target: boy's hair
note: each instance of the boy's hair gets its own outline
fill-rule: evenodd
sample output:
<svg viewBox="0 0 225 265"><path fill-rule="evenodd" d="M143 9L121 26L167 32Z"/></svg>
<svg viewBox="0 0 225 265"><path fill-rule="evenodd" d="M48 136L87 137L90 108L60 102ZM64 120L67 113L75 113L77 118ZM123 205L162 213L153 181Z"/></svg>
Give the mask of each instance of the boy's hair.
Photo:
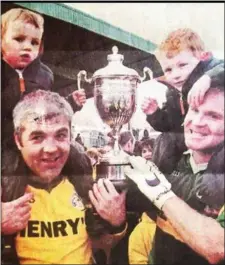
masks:
<svg viewBox="0 0 225 265"><path fill-rule="evenodd" d="M20 8L13 8L8 11L1 16L1 37L3 38L5 33L7 30L10 22L18 21L19 20L24 22L25 23L31 24L35 26L36 28L40 29L42 34L43 34L44 26L44 21L43 17L39 14L33 12L29 10Z"/></svg>
<svg viewBox="0 0 225 265"><path fill-rule="evenodd" d="M30 93L23 97L23 99L18 102L13 111L13 120L15 132L20 134L23 128L23 122L28 120L32 121L34 120L38 122L39 121L49 120L57 116L62 115L67 118L69 123L71 123L72 115L73 117L73 112L72 108L68 102L62 97L58 93L47 91L42 90L38 90Z"/></svg>
<svg viewBox="0 0 225 265"><path fill-rule="evenodd" d="M196 56L201 52L205 51L205 46L202 40L198 34L192 30L188 28L182 28L171 32L167 37L159 46L157 50L156 55L158 58L162 54L166 54L166 57L170 58L175 56L182 51L186 49L188 49L192 52L194 56Z"/></svg>

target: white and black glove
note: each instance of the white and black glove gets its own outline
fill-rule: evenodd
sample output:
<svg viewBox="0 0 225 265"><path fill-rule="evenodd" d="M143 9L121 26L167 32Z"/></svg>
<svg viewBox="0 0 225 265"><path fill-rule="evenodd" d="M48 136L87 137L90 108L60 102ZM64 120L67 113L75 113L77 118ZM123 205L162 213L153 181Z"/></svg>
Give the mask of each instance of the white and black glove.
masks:
<svg viewBox="0 0 225 265"><path fill-rule="evenodd" d="M129 167L125 167L125 174L132 180L136 183L139 189L157 208L161 210L166 200L172 197L176 196L171 190L171 185L164 176L159 170L153 162L145 160L144 158L135 156L130 156L129 161L133 168Z"/></svg>

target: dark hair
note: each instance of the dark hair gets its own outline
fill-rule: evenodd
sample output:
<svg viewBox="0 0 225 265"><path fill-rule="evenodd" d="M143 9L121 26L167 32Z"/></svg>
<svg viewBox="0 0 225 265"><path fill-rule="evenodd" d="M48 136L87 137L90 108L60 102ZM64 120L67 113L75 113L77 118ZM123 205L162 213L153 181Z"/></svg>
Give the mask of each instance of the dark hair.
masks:
<svg viewBox="0 0 225 265"><path fill-rule="evenodd" d="M150 147L153 151L154 145L155 140L153 139L149 139L151 138L140 141L140 149L142 153L143 148L147 147L148 149Z"/></svg>
<svg viewBox="0 0 225 265"><path fill-rule="evenodd" d="M119 145L123 146L130 140L134 141L134 137L132 133L129 131L125 131L121 133L120 132L119 141L118 139Z"/></svg>

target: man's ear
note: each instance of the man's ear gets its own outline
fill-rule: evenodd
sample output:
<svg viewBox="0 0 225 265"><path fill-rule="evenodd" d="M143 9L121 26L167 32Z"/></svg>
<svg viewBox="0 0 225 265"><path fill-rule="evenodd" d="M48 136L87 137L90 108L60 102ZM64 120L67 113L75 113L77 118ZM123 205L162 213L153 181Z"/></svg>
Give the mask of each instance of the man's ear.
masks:
<svg viewBox="0 0 225 265"><path fill-rule="evenodd" d="M22 147L21 138L18 133L14 133L14 139L18 149L21 150Z"/></svg>

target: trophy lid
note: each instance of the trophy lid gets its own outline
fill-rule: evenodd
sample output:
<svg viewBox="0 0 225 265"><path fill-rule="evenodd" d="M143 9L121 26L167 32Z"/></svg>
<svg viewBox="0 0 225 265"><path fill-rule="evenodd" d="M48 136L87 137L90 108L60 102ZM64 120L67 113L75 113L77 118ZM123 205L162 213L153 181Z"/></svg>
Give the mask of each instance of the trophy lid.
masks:
<svg viewBox="0 0 225 265"><path fill-rule="evenodd" d="M132 77L138 79L140 79L140 77L138 73L133 69L127 67L123 65L124 56L122 54L118 54L118 48L117 46L113 46L112 51L114 53L107 55L108 64L107 66L96 71L93 75L93 79L99 78L110 77L116 77L121 76Z"/></svg>

